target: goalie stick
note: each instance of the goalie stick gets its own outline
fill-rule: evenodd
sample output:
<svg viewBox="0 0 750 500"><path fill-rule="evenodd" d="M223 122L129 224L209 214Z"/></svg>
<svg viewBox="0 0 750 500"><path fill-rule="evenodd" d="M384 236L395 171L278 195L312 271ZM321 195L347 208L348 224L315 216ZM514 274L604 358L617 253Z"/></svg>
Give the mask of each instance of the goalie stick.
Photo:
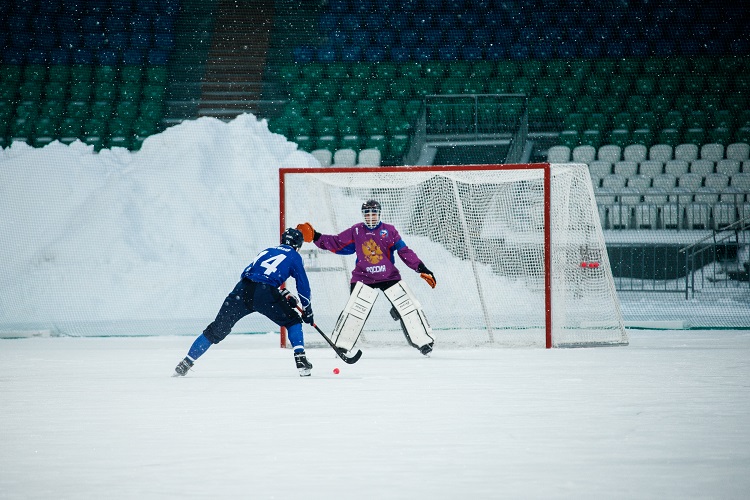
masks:
<svg viewBox="0 0 750 500"><path fill-rule="evenodd" d="M358 350L353 356L349 357L346 354L347 351L341 348L337 347L327 335L313 322L312 325L317 331L325 340L328 344L345 363L349 364L353 364L357 362L362 355L362 351ZM302 308L298 304L296 307L298 311L303 312Z"/></svg>

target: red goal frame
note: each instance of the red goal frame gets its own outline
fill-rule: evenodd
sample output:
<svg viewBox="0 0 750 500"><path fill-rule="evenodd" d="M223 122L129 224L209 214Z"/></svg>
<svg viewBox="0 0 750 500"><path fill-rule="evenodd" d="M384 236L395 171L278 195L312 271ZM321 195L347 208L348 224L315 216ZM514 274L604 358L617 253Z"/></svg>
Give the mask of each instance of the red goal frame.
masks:
<svg viewBox="0 0 750 500"><path fill-rule="evenodd" d="M549 163L530 163L525 164L468 165L464 166L453 165L445 166L397 166L375 167L342 167L308 168L279 168L279 230L281 234L287 226L285 218L286 212L285 178L288 174L311 173L319 174L336 173L385 172L433 171L510 170L543 170L543 196L544 244L544 271L546 348L552 348L552 299L551 266L551 167ZM286 347L286 329L281 328L281 347Z"/></svg>

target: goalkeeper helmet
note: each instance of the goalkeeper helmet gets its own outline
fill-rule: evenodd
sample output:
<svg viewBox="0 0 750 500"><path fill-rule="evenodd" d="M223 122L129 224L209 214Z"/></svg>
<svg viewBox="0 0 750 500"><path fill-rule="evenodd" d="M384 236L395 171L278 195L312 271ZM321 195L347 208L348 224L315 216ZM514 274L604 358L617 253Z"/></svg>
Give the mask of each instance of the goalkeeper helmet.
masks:
<svg viewBox="0 0 750 500"><path fill-rule="evenodd" d="M288 228L281 234L281 244L288 245L296 249L300 249L304 241L302 233L298 230L293 228Z"/></svg>
<svg viewBox="0 0 750 500"><path fill-rule="evenodd" d="M361 210L365 221L365 225L370 229L374 228L380 223L380 219L381 207L380 203L375 200L369 200L362 204Z"/></svg>

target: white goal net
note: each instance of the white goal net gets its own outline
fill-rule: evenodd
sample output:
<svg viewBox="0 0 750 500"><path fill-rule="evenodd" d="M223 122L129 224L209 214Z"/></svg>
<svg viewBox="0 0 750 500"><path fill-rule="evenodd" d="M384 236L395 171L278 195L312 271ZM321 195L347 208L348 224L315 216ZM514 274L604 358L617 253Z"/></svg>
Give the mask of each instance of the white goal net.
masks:
<svg viewBox="0 0 750 500"><path fill-rule="evenodd" d="M336 234L362 220L360 208L364 200L375 199L382 204L382 221L395 225L407 245L414 250L437 279L437 288L431 289L395 255L396 265L421 304L432 327L438 345L475 346L480 345L569 347L628 344L586 164L554 165L536 164L459 167L416 167L324 169L280 169L281 227L287 227L308 221L322 234ZM310 243L301 248L311 285L316 323L329 334L347 301L355 255L343 256L320 250ZM391 319L389 302L381 293L365 326L360 342L366 344L406 345L399 323ZM550 189L545 191L545 171Z"/></svg>

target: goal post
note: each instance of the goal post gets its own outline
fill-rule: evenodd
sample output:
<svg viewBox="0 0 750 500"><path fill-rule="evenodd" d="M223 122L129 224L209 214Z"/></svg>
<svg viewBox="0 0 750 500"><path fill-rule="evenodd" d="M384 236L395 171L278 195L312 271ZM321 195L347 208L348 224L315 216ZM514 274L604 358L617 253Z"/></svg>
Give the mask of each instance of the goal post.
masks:
<svg viewBox="0 0 750 500"><path fill-rule="evenodd" d="M382 205L381 219L394 225L407 245L416 252L437 277L437 288L431 289L394 254L393 259L422 306L436 338L436 345L475 346L528 346L559 347L624 345L628 343L609 263L587 165L538 163L505 165L371 167L283 168L279 170L280 230L309 221L318 232L334 235L362 220L360 208L365 199L377 199ZM311 285L316 322L324 331L332 329L347 300L355 255L339 256L306 243L301 250ZM386 298L377 300L360 340L365 345L406 345L398 322L392 320Z"/></svg>

